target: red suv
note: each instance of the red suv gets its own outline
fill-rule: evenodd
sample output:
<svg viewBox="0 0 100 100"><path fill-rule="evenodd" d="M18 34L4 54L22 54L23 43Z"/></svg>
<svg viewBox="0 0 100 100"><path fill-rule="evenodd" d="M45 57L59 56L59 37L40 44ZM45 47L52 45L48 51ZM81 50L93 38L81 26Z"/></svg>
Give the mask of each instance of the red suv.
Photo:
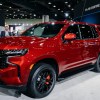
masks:
<svg viewBox="0 0 100 100"><path fill-rule="evenodd" d="M33 26L24 32L21 36L17 37L9 37L1 38L0 41L0 82L1 86L6 87L4 86L12 88L13 87L17 89L23 90L23 89L27 90L31 97L40 98L47 96L53 89L55 85L55 83L58 78L64 71L75 68L84 66L85 65L94 65L96 71L100 72L100 37L99 39L100 30L97 28L100 26L85 23L77 22L62 21L62 22L41 23Z"/></svg>

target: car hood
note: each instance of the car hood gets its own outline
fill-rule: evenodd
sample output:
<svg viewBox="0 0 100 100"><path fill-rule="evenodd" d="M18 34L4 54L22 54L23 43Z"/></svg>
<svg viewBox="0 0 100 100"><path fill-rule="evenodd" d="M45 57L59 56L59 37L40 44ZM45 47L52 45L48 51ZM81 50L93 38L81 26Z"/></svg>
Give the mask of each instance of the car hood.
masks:
<svg viewBox="0 0 100 100"><path fill-rule="evenodd" d="M33 37L29 37L21 36L19 37L10 37L0 38L0 49L13 49L17 48L15 49L20 48L29 48L29 46L35 45L39 43L40 42L41 43L42 41L42 43L47 40L47 38L43 38Z"/></svg>

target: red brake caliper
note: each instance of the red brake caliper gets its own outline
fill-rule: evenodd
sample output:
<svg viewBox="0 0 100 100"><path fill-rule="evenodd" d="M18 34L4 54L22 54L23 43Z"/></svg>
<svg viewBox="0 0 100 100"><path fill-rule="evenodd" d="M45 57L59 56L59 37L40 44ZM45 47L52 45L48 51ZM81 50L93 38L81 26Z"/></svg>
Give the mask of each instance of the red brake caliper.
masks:
<svg viewBox="0 0 100 100"><path fill-rule="evenodd" d="M49 85L47 84L49 84L50 76L49 74L46 78L46 80L45 84Z"/></svg>

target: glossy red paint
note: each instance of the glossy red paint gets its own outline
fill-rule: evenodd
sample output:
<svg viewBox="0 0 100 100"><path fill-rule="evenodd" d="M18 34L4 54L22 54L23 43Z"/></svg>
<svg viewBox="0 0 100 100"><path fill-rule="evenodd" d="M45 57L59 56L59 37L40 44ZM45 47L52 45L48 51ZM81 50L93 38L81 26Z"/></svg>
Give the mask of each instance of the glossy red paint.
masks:
<svg viewBox="0 0 100 100"><path fill-rule="evenodd" d="M62 39L62 37L67 28L72 24L86 24L87 26L87 23L75 22L64 21L60 22L55 22L55 24L65 24L64 26L56 36L51 38L46 38L32 37L26 36L28 37L23 36L15 37L11 37L1 38L0 41L0 50L10 50L19 49L17 50L24 49L28 49L28 51L25 55L21 56L10 57L8 60L10 62L16 64L20 66L20 77L18 77L18 70L16 66L9 65L8 67L4 69L0 69L0 80L4 82L5 84L10 85L26 85L28 81L29 75L31 70L30 66L35 64L39 61L50 58L51 59L55 60L58 66L58 74L60 75L63 71L77 67L90 63L93 64L96 62L98 55L100 52L100 39L99 37L94 39L73 40L69 42L64 43ZM98 34L100 34L99 30L97 28ZM96 25L92 25L88 24L88 25L93 26L95 26ZM34 69L34 66L33 67Z"/></svg>

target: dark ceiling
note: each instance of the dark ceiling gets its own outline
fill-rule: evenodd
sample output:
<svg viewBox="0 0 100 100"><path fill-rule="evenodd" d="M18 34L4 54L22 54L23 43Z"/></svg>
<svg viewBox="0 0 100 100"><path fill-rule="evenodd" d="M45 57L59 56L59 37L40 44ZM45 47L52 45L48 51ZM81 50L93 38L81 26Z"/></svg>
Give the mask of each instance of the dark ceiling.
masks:
<svg viewBox="0 0 100 100"><path fill-rule="evenodd" d="M5 12L5 15L6 19L22 19L26 18L30 19L37 18L41 18L43 14L44 15L49 15L51 19L61 20L68 19L72 19L74 15L73 16L74 8L75 6L83 0L0 0L0 10ZM65 16L65 13L69 13L69 17Z"/></svg>

